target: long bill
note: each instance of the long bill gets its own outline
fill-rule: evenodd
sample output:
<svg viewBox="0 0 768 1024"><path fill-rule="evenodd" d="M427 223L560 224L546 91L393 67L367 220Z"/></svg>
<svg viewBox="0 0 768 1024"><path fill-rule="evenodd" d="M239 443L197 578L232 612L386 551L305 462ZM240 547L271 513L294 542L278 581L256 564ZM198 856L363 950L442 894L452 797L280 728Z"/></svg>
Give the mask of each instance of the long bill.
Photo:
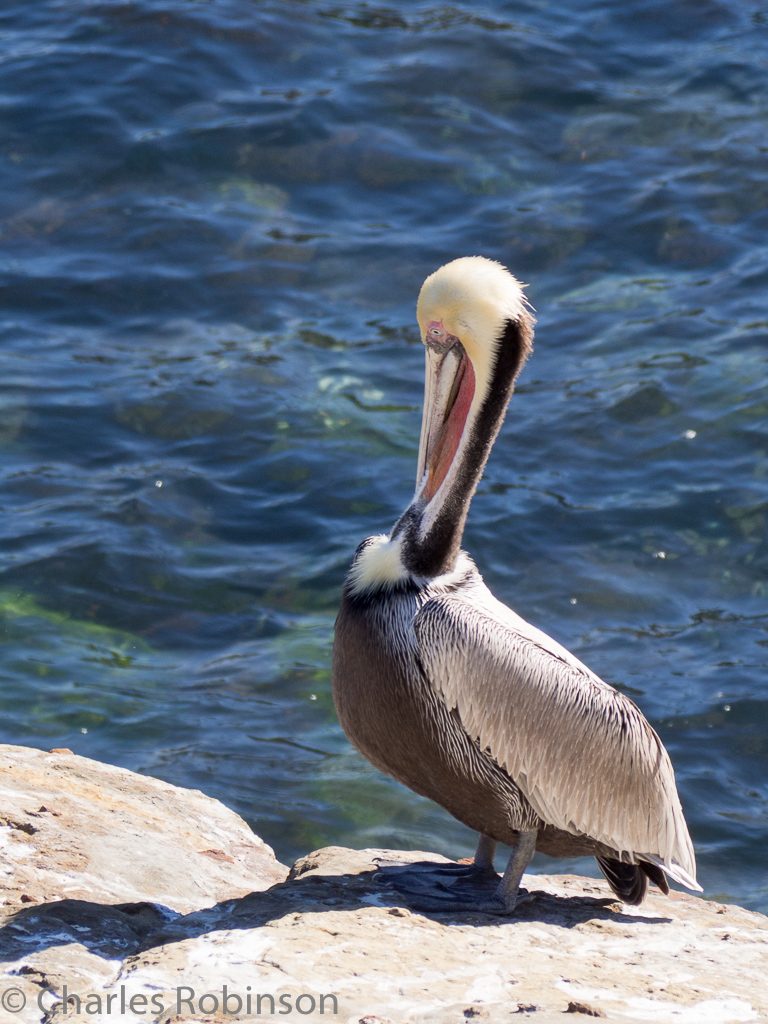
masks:
<svg viewBox="0 0 768 1024"><path fill-rule="evenodd" d="M495 343L478 348L478 366L458 338L449 345L426 342L425 400L414 498L393 529L392 538L402 535L402 562L413 576L432 577L452 570L458 555L469 506L503 420L516 377L530 349L533 323L526 314L504 322Z"/></svg>
<svg viewBox="0 0 768 1024"><path fill-rule="evenodd" d="M423 417L417 469L416 497L425 505L432 501L449 474L462 438L475 394L476 380L472 363L461 343L457 342L446 350L428 347L426 351L425 389Z"/></svg>

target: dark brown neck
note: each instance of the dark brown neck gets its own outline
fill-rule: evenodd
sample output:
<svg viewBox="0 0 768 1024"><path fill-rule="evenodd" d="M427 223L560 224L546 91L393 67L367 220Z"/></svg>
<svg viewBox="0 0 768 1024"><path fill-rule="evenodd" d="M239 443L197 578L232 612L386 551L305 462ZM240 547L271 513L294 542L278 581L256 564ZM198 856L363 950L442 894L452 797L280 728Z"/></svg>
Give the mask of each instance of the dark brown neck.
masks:
<svg viewBox="0 0 768 1024"><path fill-rule="evenodd" d="M526 313L518 320L506 322L498 347L487 394L473 425L468 442L457 457L461 459L451 488L426 531L422 528L426 507L418 498L404 511L391 536L404 535L402 554L405 567L412 575L430 578L449 572L454 568L459 551L470 504L503 421L516 379L531 349L533 334L533 318Z"/></svg>

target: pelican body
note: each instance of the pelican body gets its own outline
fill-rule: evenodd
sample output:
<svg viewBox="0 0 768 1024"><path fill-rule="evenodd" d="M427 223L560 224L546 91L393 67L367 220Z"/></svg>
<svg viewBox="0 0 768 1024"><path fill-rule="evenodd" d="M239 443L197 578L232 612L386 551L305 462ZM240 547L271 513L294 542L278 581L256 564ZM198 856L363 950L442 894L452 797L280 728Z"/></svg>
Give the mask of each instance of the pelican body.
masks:
<svg viewBox="0 0 768 1024"><path fill-rule="evenodd" d="M668 893L665 874L695 890L695 861L667 750L635 704L592 672L564 648L493 597L461 544L467 513L521 369L532 348L533 321L518 282L503 266L481 257L464 257L442 267L424 281L416 314L426 350L425 398L415 495L389 535L370 537L359 546L346 580L336 627L333 657L333 693L339 720L350 741L374 766L444 808L480 835L474 863L433 869L420 906L430 909L478 909L502 914L514 911L520 879L536 849L556 858L594 854L611 887L624 902L641 903L650 880ZM505 874L491 898L456 884L458 875L491 877L497 841L513 847ZM413 872L400 885L411 892Z"/></svg>

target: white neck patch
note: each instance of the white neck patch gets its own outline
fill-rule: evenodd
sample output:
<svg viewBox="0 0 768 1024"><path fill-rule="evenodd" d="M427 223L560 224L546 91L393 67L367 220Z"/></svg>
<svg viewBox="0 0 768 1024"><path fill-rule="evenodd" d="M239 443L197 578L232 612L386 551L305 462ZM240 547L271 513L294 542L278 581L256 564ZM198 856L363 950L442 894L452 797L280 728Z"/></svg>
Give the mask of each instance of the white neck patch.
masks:
<svg viewBox="0 0 768 1024"><path fill-rule="evenodd" d="M358 594L378 590L390 590L398 585L409 581L421 587L438 588L448 587L457 583L471 570L477 571L474 564L464 551L460 551L454 569L447 573L431 578L416 576L407 571L402 562L402 550L403 534L393 540L387 535L380 535L370 538L368 544L350 569L349 579L353 593Z"/></svg>
<svg viewBox="0 0 768 1024"><path fill-rule="evenodd" d="M349 576L354 594L372 590L383 589L390 589L410 578L402 562L402 535L393 540L386 534L373 537L352 566Z"/></svg>

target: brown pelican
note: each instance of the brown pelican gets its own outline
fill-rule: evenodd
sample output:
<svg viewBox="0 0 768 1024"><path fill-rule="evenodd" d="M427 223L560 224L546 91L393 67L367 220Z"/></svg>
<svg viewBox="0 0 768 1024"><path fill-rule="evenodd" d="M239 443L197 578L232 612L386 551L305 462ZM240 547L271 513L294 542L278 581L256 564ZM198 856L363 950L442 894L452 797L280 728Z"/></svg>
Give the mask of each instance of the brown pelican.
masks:
<svg viewBox="0 0 768 1024"><path fill-rule="evenodd" d="M518 282L502 265L481 257L466 257L446 264L426 279L418 300L417 317L426 351L425 396L415 495L389 535L370 537L359 546L346 581L336 628L333 658L333 692L339 719L350 741L374 766L439 804L480 835L473 863L422 871L432 889L417 905L426 909L477 909L504 914L514 911L521 877L536 849L554 857L594 855L614 892L626 903L640 904L650 880L667 894L666 875L697 891L694 852L678 797L671 761L660 739L633 702L598 677L563 647L494 598L460 544L469 506L505 414L517 375L531 350L534 323ZM491 896L456 883L456 876L491 877L497 841L513 847L505 873ZM399 886L407 889L419 875L413 871Z"/></svg>

